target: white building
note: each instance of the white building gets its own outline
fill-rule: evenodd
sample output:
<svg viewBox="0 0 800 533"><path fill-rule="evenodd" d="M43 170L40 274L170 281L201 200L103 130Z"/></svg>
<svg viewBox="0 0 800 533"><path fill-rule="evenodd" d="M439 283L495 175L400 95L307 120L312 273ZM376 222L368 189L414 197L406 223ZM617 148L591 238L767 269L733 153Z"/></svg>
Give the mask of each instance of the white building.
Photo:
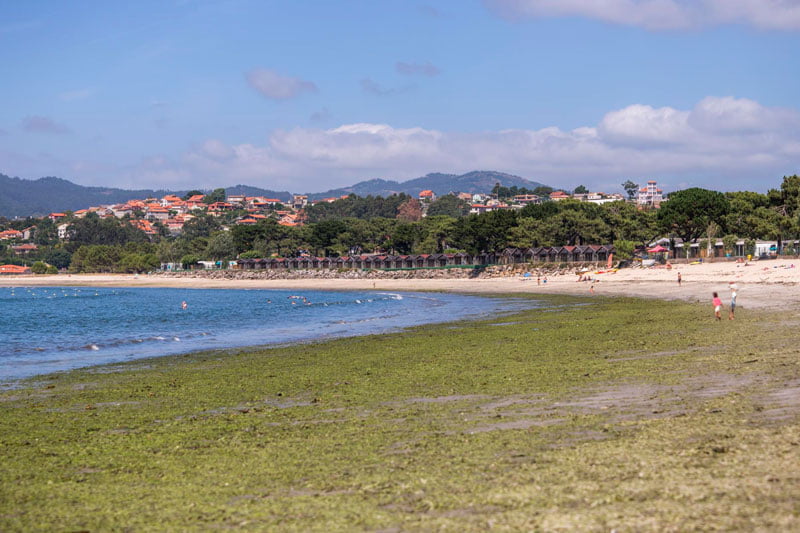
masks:
<svg viewBox="0 0 800 533"><path fill-rule="evenodd" d="M645 187L639 189L636 201L637 205L656 208L660 207L660 203L663 201L662 190L657 187L655 180L650 180Z"/></svg>

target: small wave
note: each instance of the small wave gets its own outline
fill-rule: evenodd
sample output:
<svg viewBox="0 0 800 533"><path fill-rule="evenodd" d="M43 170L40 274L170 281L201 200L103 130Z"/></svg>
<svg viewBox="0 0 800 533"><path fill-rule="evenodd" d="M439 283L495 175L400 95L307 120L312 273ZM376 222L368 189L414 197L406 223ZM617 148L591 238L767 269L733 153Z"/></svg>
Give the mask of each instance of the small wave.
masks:
<svg viewBox="0 0 800 533"><path fill-rule="evenodd" d="M402 300L404 299L402 295L394 293L379 293L379 294L390 297L387 299L398 300Z"/></svg>

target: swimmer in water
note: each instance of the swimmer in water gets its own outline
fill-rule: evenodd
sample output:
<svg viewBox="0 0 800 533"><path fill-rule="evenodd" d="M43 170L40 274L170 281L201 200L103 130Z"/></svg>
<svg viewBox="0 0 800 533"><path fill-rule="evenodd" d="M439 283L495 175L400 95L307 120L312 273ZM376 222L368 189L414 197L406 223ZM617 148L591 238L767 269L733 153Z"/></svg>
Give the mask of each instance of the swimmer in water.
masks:
<svg viewBox="0 0 800 533"><path fill-rule="evenodd" d="M182 309L185 310L188 308L188 305L186 301L182 301L181 306Z"/></svg>

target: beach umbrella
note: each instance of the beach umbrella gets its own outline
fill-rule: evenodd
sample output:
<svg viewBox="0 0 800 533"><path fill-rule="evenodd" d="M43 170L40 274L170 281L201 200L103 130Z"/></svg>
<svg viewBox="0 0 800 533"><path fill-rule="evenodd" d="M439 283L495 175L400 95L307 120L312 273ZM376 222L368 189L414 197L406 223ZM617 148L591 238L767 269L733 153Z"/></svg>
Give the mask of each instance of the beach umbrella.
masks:
<svg viewBox="0 0 800 533"><path fill-rule="evenodd" d="M649 253L660 253L669 251L668 249L660 245L658 245L646 251Z"/></svg>

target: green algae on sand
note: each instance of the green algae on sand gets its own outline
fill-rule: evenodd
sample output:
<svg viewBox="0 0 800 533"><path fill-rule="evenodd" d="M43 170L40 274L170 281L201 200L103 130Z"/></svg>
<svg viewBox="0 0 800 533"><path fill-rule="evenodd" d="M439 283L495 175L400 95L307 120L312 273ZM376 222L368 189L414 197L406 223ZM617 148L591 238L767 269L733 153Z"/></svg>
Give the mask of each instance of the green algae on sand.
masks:
<svg viewBox="0 0 800 533"><path fill-rule="evenodd" d="M489 320L417 327L404 332L269 349L198 353L42 377L0 394L0 440L4 459L0 467L0 530L202 530L228 528L258 531L375 530L551 530L618 531L797 529L800 480L800 363L796 328L786 327L787 316L742 309L734 322L715 323L703 305L635 299L547 297L548 307Z"/></svg>

